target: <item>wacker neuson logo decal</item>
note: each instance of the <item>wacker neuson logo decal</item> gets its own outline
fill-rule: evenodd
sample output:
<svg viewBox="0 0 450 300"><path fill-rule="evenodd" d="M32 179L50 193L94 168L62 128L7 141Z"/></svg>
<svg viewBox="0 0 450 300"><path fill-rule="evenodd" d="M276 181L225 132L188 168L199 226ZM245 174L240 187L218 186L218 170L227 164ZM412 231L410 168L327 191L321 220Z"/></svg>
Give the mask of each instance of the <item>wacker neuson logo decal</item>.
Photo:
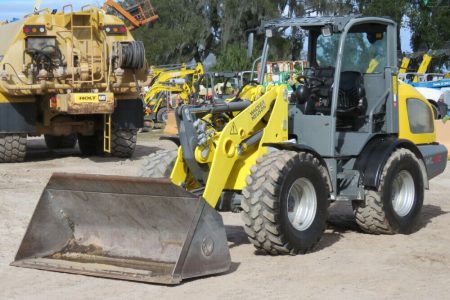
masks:
<svg viewBox="0 0 450 300"><path fill-rule="evenodd" d="M265 102L260 102L255 108L250 111L250 114L252 121L256 119L261 113L263 113L266 108L266 106Z"/></svg>

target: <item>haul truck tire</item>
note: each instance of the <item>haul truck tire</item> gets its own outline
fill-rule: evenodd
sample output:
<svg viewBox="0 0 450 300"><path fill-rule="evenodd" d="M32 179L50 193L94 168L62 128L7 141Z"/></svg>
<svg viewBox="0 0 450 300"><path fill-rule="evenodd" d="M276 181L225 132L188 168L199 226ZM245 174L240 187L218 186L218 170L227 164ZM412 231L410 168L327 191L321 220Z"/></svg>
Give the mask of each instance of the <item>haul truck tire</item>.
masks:
<svg viewBox="0 0 450 300"><path fill-rule="evenodd" d="M23 162L25 158L26 153L26 149L27 135L25 134L0 134L0 163L12 163Z"/></svg>
<svg viewBox="0 0 450 300"><path fill-rule="evenodd" d="M177 150L161 150L156 152L149 155L145 160L143 165L139 171L138 176L144 177L155 178L169 178L170 176L176 160L178 152Z"/></svg>
<svg viewBox="0 0 450 300"><path fill-rule="evenodd" d="M49 149L70 149L75 147L77 142L77 137L75 134L71 134L67 136L57 136L49 135L45 134L44 136L46 144Z"/></svg>
<svg viewBox="0 0 450 300"><path fill-rule="evenodd" d="M413 230L421 211L423 205L424 191L424 185L419 162L417 157L410 151L406 149L398 149L389 158L384 166L379 185L378 190L366 190L365 197L365 201L353 201L354 211L357 223L363 231L374 234L393 234L397 233L408 234Z"/></svg>
<svg viewBox="0 0 450 300"><path fill-rule="evenodd" d="M329 193L326 178L326 170L313 155L303 152L298 153L293 151L272 152L257 161L256 165L252 167L251 173L247 178L247 187L243 189L242 216L245 224L244 228L250 241L256 248L264 253L275 255L284 254L289 254L293 255L310 251L319 241L325 229L326 225Z"/></svg>
<svg viewBox="0 0 450 300"><path fill-rule="evenodd" d="M112 156L116 157L125 158L130 158L133 154L135 150L137 141L137 129L116 129L112 131L111 148L111 152Z"/></svg>

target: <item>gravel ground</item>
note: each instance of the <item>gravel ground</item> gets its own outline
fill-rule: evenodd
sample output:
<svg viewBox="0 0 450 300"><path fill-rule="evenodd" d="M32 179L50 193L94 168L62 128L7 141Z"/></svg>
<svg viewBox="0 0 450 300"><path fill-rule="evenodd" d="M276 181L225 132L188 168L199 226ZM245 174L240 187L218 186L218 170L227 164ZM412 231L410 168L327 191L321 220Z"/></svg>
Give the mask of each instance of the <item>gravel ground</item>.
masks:
<svg viewBox="0 0 450 300"><path fill-rule="evenodd" d="M329 226L314 252L299 256L281 256L277 257L256 255L253 248L247 240L238 214L224 213L223 217L227 232L232 261L232 269L226 274L187 281L177 287L170 287L19 268L9 266L15 255L39 197L48 180L53 172L69 172L99 174L135 175L145 156L160 149L175 147L168 142L158 141L155 133L140 134L137 150L133 159L123 160L112 158L82 158L77 150L51 151L46 149L43 139L33 139L28 142L30 151L24 164L0 164L0 299L180 299L284 299L323 298L346 299L450 299L450 200L448 194L450 183L450 170L432 181L430 191L426 192L421 222L414 233L410 235L376 236L362 233L358 229L348 204L332 205Z"/></svg>

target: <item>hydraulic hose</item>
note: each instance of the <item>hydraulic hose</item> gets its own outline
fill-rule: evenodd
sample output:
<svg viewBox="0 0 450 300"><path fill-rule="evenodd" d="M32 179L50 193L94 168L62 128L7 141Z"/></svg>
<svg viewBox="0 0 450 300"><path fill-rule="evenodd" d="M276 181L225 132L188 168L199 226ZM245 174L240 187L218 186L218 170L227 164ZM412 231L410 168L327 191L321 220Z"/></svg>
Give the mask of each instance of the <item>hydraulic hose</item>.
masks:
<svg viewBox="0 0 450 300"><path fill-rule="evenodd" d="M133 41L129 43L122 44L122 49L121 66L119 67L126 69L142 69L145 65L145 49L144 45L142 41Z"/></svg>
<svg viewBox="0 0 450 300"><path fill-rule="evenodd" d="M240 101L238 102L227 102L216 104L204 106L194 107L189 107L189 111L192 113L196 114L207 113L221 113L232 112L241 111L245 109L252 104L251 103L250 101Z"/></svg>

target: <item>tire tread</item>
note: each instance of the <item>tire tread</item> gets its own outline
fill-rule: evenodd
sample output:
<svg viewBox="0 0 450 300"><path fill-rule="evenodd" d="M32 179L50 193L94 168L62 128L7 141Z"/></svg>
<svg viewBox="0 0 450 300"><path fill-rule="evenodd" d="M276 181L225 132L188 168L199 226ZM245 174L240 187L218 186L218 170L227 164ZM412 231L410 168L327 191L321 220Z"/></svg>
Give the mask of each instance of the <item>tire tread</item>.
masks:
<svg viewBox="0 0 450 300"><path fill-rule="evenodd" d="M111 138L111 152L112 156L122 158L130 158L133 154L135 150L137 141L137 130L133 129L126 130L113 130Z"/></svg>
<svg viewBox="0 0 450 300"><path fill-rule="evenodd" d="M392 226L386 216L382 199L382 193L386 181L386 177L390 168L394 162L399 160L406 156L408 156L412 158L419 164L417 157L408 149L402 148L398 149L390 156L385 165L381 177L379 186L377 190L365 189L365 202L358 202L354 204L354 211L356 222L363 231L373 234L394 234L398 232L398 230Z"/></svg>
<svg viewBox="0 0 450 300"><path fill-rule="evenodd" d="M26 152L27 134L0 134L0 163L16 163L25 161Z"/></svg>
<svg viewBox="0 0 450 300"><path fill-rule="evenodd" d="M178 151L176 150L160 150L156 152L149 155L145 160L138 173L138 176L142 177L157 178L168 178L173 168L173 166L177 157Z"/></svg>
<svg viewBox="0 0 450 300"><path fill-rule="evenodd" d="M303 250L298 249L288 243L281 229L279 203L278 196L283 178L283 174L293 167L294 160L308 161L316 166L320 171L326 184L328 181L326 168L320 164L319 160L309 153L289 151L269 153L258 159L255 165L251 169L251 174L246 178L247 186L243 189L242 212L242 218L244 222L244 228L249 240L257 250L265 254L278 255L305 253L311 250L319 241L320 237L307 249ZM322 232L326 229L324 221Z"/></svg>

